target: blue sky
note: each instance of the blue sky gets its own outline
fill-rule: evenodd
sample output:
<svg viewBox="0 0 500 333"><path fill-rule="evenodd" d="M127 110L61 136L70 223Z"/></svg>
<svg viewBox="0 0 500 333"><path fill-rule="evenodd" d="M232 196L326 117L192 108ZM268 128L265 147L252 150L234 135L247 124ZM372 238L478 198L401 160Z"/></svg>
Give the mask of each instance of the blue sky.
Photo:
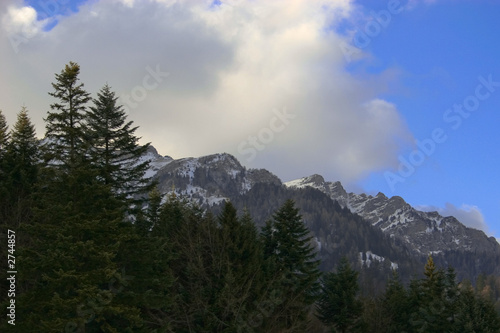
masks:
<svg viewBox="0 0 500 333"><path fill-rule="evenodd" d="M7 0L1 4L2 16L0 79L9 82L10 89L0 92L1 108L11 120L22 104L27 106L41 136L44 128L43 119L51 101L47 95L54 75L70 60L80 62L85 87L94 94L107 81L122 98L130 117L138 125L144 141L151 142L161 153L178 158L226 151L233 154L246 166L269 169L285 181L317 173L332 181L341 180L349 190L400 196L411 204L427 210L438 210L444 215L455 215L468 225L485 230L490 235L500 237L499 141L500 105L500 47L497 34L500 29L500 4L496 1L459 0L307 1L217 1L200 1L64 0ZM465 103L475 111L456 113L454 107Z"/></svg>
<svg viewBox="0 0 500 333"><path fill-rule="evenodd" d="M78 13L79 6L83 4L89 0L59 0L55 1L47 0L25 0L24 4L33 8L36 10L38 20L41 20L49 18L54 19L51 22L44 26L44 30L49 31L57 25L59 16L69 16Z"/></svg>
<svg viewBox="0 0 500 333"><path fill-rule="evenodd" d="M366 49L373 57L373 70L389 67L398 67L402 72L401 87L383 97L396 104L416 139L421 140L431 138L434 128L442 128L448 137L446 141L436 145L435 150L421 166L417 167L413 175L394 185L394 191L388 185L383 173L374 173L365 181L361 182L364 188L402 196L412 204L423 205L432 202L433 206L444 207L447 201L459 207L465 204L478 206L493 231L500 235L500 195L498 171L500 167L500 159L498 147L500 140L500 92L499 88L480 104L477 110L459 124L447 122L443 118L446 111L475 92L479 76L487 78L490 74L495 82L500 82L500 46L495 31L499 31L500 4L495 5L491 2L471 1L437 2L430 5L417 7L394 18L388 27L369 44ZM408 160L412 150L400 154Z"/></svg>

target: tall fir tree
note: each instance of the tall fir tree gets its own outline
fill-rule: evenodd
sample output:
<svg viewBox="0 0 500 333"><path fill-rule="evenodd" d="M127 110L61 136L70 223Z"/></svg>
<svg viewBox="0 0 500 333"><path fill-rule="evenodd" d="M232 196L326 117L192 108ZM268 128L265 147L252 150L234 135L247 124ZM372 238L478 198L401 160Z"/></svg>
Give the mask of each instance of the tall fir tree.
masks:
<svg viewBox="0 0 500 333"><path fill-rule="evenodd" d="M445 291L443 296L444 300L445 308L445 315L451 327L455 326L455 324L459 306L459 301L460 293L459 286L456 280L456 274L454 268L451 266L449 266L445 273Z"/></svg>
<svg viewBox="0 0 500 333"><path fill-rule="evenodd" d="M172 256L172 244L169 234L161 227L161 195L155 187L149 195L148 206L147 210L139 214L134 224L128 224L132 229L131 237L124 242L118 260L129 275L133 277L126 289L116 297L123 303L133 304L139 309L143 325L137 332L172 332L175 320L172 315L177 297L173 287L175 280L171 266Z"/></svg>
<svg viewBox="0 0 500 333"><path fill-rule="evenodd" d="M359 291L358 278L358 273L352 269L347 257L342 257L335 273L326 273L322 280L322 288L319 299L317 303L317 317L326 325L335 328L335 331L343 333L350 331L360 324L360 320L362 313L362 302L356 297Z"/></svg>
<svg viewBox="0 0 500 333"><path fill-rule="evenodd" d="M3 267L7 267L8 254L7 249L8 230L10 226L6 219L10 216L9 202L10 194L7 184L8 176L9 171L5 162L5 157L9 135L7 121L2 111L0 109L0 239L2 239L2 244L6 244L0 250L0 265ZM9 288L9 284L7 280L3 280L0 284L0 290L1 294L0 299L0 306L5 309L9 305L7 297ZM7 319L0 323L0 330L3 329L2 324L7 322Z"/></svg>
<svg viewBox="0 0 500 333"><path fill-rule="evenodd" d="M388 321L388 323L385 331L388 333L410 332L411 328L409 321L410 312L411 310L407 292L403 284L401 283L398 272L394 270L392 275L387 284L385 292L382 297L382 302L383 311Z"/></svg>
<svg viewBox="0 0 500 333"><path fill-rule="evenodd" d="M240 330L247 326L250 314L255 311L256 303L263 292L265 285L261 269L263 262L262 248L259 242L257 230L249 214L245 213L241 218L237 216L237 211L230 202L226 202L222 211L218 218L219 226L217 232L218 240L213 253L213 259L215 278L221 282L213 307L213 312L218 313L218 319L221 324L217 325L215 331L230 330L228 331Z"/></svg>
<svg viewBox="0 0 500 333"><path fill-rule="evenodd" d="M52 111L49 111L46 119L46 154L44 158L54 166L64 169L71 169L77 167L81 162L87 158L88 150L88 139L85 135L84 126L87 104L91 99L88 92L85 91L83 83L79 83L80 66L74 62L69 62L61 72L55 75L56 82L52 83L54 91L48 94L58 100L50 106Z"/></svg>
<svg viewBox="0 0 500 333"><path fill-rule="evenodd" d="M115 197L110 186L99 181L97 169L90 166L89 141L84 130L86 104L90 99L82 84L78 83L79 66L71 61L56 78L51 95L57 99L46 119L46 139L44 147L45 158L48 163L40 169L39 184L37 188L33 221L24 228L24 234L32 241L20 251L20 283L27 290L20 297L19 315L24 318L19 328L24 332L55 331L74 331L125 332L141 326L140 311L131 301L125 302L124 297L127 285L120 255L121 246L131 237L130 223L124 221L125 216L123 202Z"/></svg>
<svg viewBox="0 0 500 333"><path fill-rule="evenodd" d="M14 126L10 134L11 138L8 144L5 156L5 164L7 164L8 176L7 187L9 191L9 199L10 213L9 220L12 224L12 227L16 228L24 222L28 222L31 218L32 203L32 196L38 176L39 162L39 143L35 135L35 128L30 119L28 114L28 110L23 106L17 117L17 121Z"/></svg>
<svg viewBox="0 0 500 333"><path fill-rule="evenodd" d="M9 140L9 135L7 121L1 109L0 111L0 160L2 160L4 155L6 151L6 147Z"/></svg>
<svg viewBox="0 0 500 333"><path fill-rule="evenodd" d="M445 274L443 270L436 267L433 260L432 256L429 255L427 262L424 269L424 278L419 285L421 297L412 315L414 327L418 332L427 332L431 333L436 332L442 332L450 326L447 305L445 301L446 285L445 278Z"/></svg>
<svg viewBox="0 0 500 333"><path fill-rule="evenodd" d="M70 174L63 173L48 183L43 182L41 188L37 193L37 205L33 223L25 227L23 234L32 240L30 244L20 251L20 283L29 289L20 299L19 315L23 317L21 326L23 332L56 331L90 331L111 332L124 331L128 327L138 327L141 323L138 310L132 302L124 303L122 297L128 288L127 282L123 283L126 272L120 264L119 256L122 243L128 240L130 233L126 231L131 224L125 221L121 202L115 199L107 186L94 182L95 176L91 170L78 169Z"/></svg>
<svg viewBox="0 0 500 333"><path fill-rule="evenodd" d="M285 299L276 312L275 320L285 328L294 331L300 331L304 329L304 324L319 291L319 284L318 280L321 274L318 268L320 262L316 258L317 252L311 243L312 239L293 200L287 200L266 225L262 232L265 255L274 262L270 266L280 277L277 287Z"/></svg>
<svg viewBox="0 0 500 333"><path fill-rule="evenodd" d="M7 202L9 195L9 191L6 184L8 177L8 167L6 161L5 156L7 152L7 145L9 141L9 134L7 122L2 110L0 110L0 220L1 218L0 225L4 226L5 219L8 215L8 206Z"/></svg>
<svg viewBox="0 0 500 333"><path fill-rule="evenodd" d="M129 204L139 204L138 195L142 195L143 200L154 186L150 179L144 177L150 161L140 159L151 144L139 145L139 138L135 134L138 127L133 125L133 121L127 121L127 116L122 106L117 103L118 98L107 84L100 90L97 98L92 101L94 105L89 108L86 127L87 134L92 144L92 162L99 171L99 175L104 184L110 185L114 193L129 201Z"/></svg>

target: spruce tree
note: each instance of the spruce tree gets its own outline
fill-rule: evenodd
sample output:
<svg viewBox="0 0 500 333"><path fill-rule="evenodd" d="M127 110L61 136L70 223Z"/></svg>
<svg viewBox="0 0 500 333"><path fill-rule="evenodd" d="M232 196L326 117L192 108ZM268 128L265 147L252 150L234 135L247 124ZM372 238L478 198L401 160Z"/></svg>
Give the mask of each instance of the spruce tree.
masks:
<svg viewBox="0 0 500 333"><path fill-rule="evenodd" d="M236 210L230 202L226 202L222 211L218 218L219 225L218 234L218 243L215 248L214 259L214 265L215 279L221 281L221 286L215 301L213 311L219 313L218 318L221 324L217 325L216 332L225 329L235 330L247 327L250 315L255 311L256 303L260 296L265 285L261 269L263 262L262 249L258 239L258 234L254 224L248 212L239 218Z"/></svg>
<svg viewBox="0 0 500 333"><path fill-rule="evenodd" d="M10 135L11 138L8 144L4 163L7 165L8 175L7 187L9 192L9 200L10 212L9 221L11 221L13 227L18 227L22 222L27 222L31 219L32 201L32 196L38 176L39 160L39 144L35 134L35 129L30 119L26 108L22 107L21 111L18 113L17 120Z"/></svg>
<svg viewBox="0 0 500 333"><path fill-rule="evenodd" d="M19 283L27 289L20 297L19 315L24 319L19 325L22 332L43 331L90 331L109 332L126 331L142 325L138 310L130 301L124 301L129 282L120 257L122 246L130 237L130 223L124 222L125 216L123 202L116 198L109 185L100 182L97 170L90 164L88 139L84 130L85 106L89 99L88 94L78 82L79 66L71 61L56 78L51 95L57 99L47 117L44 151L47 164L40 168L38 183L35 199L34 218L24 229L23 233L31 242L20 251Z"/></svg>
<svg viewBox="0 0 500 333"><path fill-rule="evenodd" d="M7 248L8 231L12 226L7 220L11 215L11 211L9 202L10 196L10 192L7 183L9 173L5 159L9 134L6 120L1 110L0 111L0 239L2 239L2 245L5 244L1 250L0 248L0 265L3 267L7 267L8 253L7 254L8 246ZM8 298L7 298L9 287L8 281L4 280L4 282L0 283L0 290L1 294L0 299L0 306L4 309L8 306L10 306ZM7 320L3 320L0 324L0 330L4 331L7 324ZM10 253L11 255L16 253Z"/></svg>
<svg viewBox="0 0 500 333"><path fill-rule="evenodd" d="M90 99L89 93L85 92L83 83L79 83L80 66L74 62L70 62L60 73L55 75L56 81L52 85L55 91L48 94L58 100L50 106L52 111L49 111L46 119L46 135L45 133L46 145L45 158L52 165L67 170L77 167L81 162L86 159L88 152L88 140L85 135L84 131L85 113L87 104Z"/></svg>
<svg viewBox="0 0 500 333"><path fill-rule="evenodd" d="M117 295L121 302L132 304L139 308L144 325L138 332L171 332L173 328L174 317L171 313L174 311L177 298L173 288L175 280L171 266L173 256L172 245L169 234L161 226L161 195L155 187L149 194L148 207L144 214L139 214L135 224L128 224L131 229L131 236L123 245L119 255L119 261L129 274L134 277L123 293Z"/></svg>
<svg viewBox="0 0 500 333"><path fill-rule="evenodd" d="M151 179L145 178L145 173L149 166L149 161L141 159L150 144L138 145L139 138L134 135L138 127L133 125L133 121L128 121L123 107L117 103L118 99L107 84L100 91L97 98L93 100L93 104L87 113L86 131L92 145L92 163L99 171L100 178L104 184L110 185L114 193L129 201L129 204L136 203L137 195L146 194L152 189Z"/></svg>
<svg viewBox="0 0 500 333"><path fill-rule="evenodd" d="M326 273L322 280L322 286L320 296L317 305L317 316L325 325L334 327L336 331L344 333L349 331L354 328L359 324L359 320L362 314L362 302L356 297L359 291L358 278L358 273L352 269L349 262L346 257L342 257L337 269L336 273Z"/></svg>
<svg viewBox="0 0 500 333"><path fill-rule="evenodd" d="M0 112L0 161L3 160L3 155L4 155L6 151L6 147L9 140L9 135L7 121L1 109Z"/></svg>
<svg viewBox="0 0 500 333"><path fill-rule="evenodd" d="M451 266L449 266L445 274L445 294L443 295L444 299L445 307L445 315L447 318L452 328L455 324L456 318L458 312L460 291L456 279L456 274L454 268Z"/></svg>
<svg viewBox="0 0 500 333"><path fill-rule="evenodd" d="M0 218L4 219L7 214L6 212L7 206L6 202L9 192L6 187L6 183L8 176L8 166L6 163L5 156L7 152L7 145L9 141L9 134L7 122L5 117L2 111L0 109Z"/></svg>
<svg viewBox="0 0 500 333"><path fill-rule="evenodd" d="M276 287L285 299L276 312L276 320L285 328L298 331L303 330L303 325L312 305L316 299L319 288L318 280L321 274L318 268L319 262L316 258L316 251L311 243L312 239L309 231L304 224L298 210L295 205L293 200L287 200L284 204L273 216L264 229L262 235L266 255L272 262L272 267L279 276L279 281Z"/></svg>
<svg viewBox="0 0 500 333"><path fill-rule="evenodd" d="M385 292L382 297L382 303L383 311L388 321L386 332L391 333L409 332L411 328L409 325L410 306L408 294L400 280L399 275L395 269L387 284Z"/></svg>
<svg viewBox="0 0 500 333"><path fill-rule="evenodd" d="M96 182L92 169L78 169L69 174L62 173L56 177L45 177L37 194L37 204L33 222L25 227L24 234L31 239L31 243L20 252L20 282L29 288L20 300L19 314L23 317L22 330L26 332L37 331L93 331L112 332L121 331L128 327L136 327L140 325L139 310L130 302L123 302L122 297L129 287L128 281L122 277L128 275L121 264L120 255L121 244L128 240L130 233L125 232L130 224L124 221L122 203L116 200L108 188Z"/></svg>
<svg viewBox="0 0 500 333"><path fill-rule="evenodd" d="M5 159L5 156L7 152L7 145L9 141L9 136L8 127L6 119L1 110L0 111L0 224L3 228L5 225L5 218L9 215L7 202L9 197L9 191L6 184L8 177L8 166ZM5 230L5 228L2 229Z"/></svg>
<svg viewBox="0 0 500 333"><path fill-rule="evenodd" d="M424 269L424 278L419 280L413 279L410 284L409 301L412 310L410 321L414 330L418 332L440 332L453 330L456 324L459 299L459 291L456 283L454 270L450 267L446 272L442 269L435 266L433 258L429 255L427 262Z"/></svg>
<svg viewBox="0 0 500 333"><path fill-rule="evenodd" d="M495 333L500 331L500 319L499 315L495 310L494 306L490 300L487 300L475 294L471 285L465 285L460 288L459 300L454 324L449 331L453 333L474 333L478 332L491 333Z"/></svg>

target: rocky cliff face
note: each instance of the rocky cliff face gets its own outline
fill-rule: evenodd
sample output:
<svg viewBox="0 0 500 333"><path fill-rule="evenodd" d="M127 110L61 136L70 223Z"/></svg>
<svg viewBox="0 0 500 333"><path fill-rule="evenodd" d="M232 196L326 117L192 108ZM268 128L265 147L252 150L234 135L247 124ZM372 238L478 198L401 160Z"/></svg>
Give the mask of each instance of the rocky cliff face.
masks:
<svg viewBox="0 0 500 333"><path fill-rule="evenodd" d="M262 169L252 169L248 170L240 164L234 156L224 153L195 158L192 157L173 160L166 164L155 173L154 178L158 181L159 192L164 193L172 191L195 200L201 205L205 205L212 206L224 200L228 200L232 197L246 193L255 184L260 182L277 184L281 185L279 178L266 170Z"/></svg>
<svg viewBox="0 0 500 333"><path fill-rule="evenodd" d="M408 245L416 254L426 255L430 253L435 254L447 251L492 252L499 251L499 245L493 237L488 238L482 231L466 227L452 216L444 217L436 212L425 212L417 210L407 203L399 195L389 198L380 192L375 196L363 194L347 193L340 182L326 182L321 175L313 175L285 183L287 187L298 188L311 187L320 190L342 206L363 217L367 222L379 228L391 237L398 238Z"/></svg>

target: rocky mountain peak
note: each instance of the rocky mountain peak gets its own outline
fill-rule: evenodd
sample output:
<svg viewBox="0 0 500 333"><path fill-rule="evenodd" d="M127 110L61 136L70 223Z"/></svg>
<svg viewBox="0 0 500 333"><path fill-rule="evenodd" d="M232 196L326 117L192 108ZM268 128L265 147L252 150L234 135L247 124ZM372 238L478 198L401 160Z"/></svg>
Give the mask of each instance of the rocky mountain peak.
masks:
<svg viewBox="0 0 500 333"><path fill-rule="evenodd" d="M388 197L380 192L375 196L364 194L347 193L339 182L325 182L322 176L307 177L285 183L289 187L311 187L319 189L343 206L362 217L372 225L378 227L384 232L408 245L416 254L424 254L440 252L451 250L476 251L499 251L500 247L488 241L486 235L481 231L467 228L454 217L443 217L437 212L423 212L414 208L399 196ZM318 186L318 179L323 179L322 186Z"/></svg>

